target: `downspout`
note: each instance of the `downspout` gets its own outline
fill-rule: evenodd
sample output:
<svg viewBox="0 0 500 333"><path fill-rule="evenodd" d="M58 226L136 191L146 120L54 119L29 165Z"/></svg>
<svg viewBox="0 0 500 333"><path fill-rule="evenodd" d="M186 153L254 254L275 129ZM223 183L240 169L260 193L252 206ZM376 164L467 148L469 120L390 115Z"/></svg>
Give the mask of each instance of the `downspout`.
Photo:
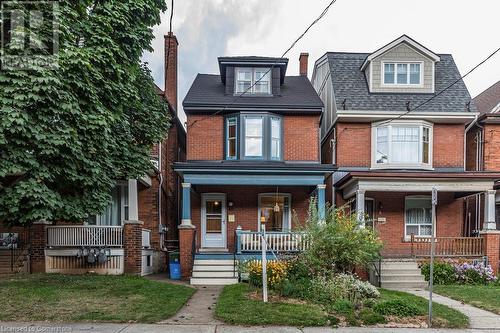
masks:
<svg viewBox="0 0 500 333"><path fill-rule="evenodd" d="M161 201L162 195L163 176L162 173L162 143L161 140L158 144L158 167L159 171L158 176L159 180L158 197L158 226L159 230L158 231L160 235L160 250L165 252L166 250L164 246L164 232L162 224L162 199Z"/></svg>
<svg viewBox="0 0 500 333"><path fill-rule="evenodd" d="M478 119L478 115L476 113L474 120L465 128L464 135L464 142L463 155L464 171L466 171L466 146L467 142L466 137L468 132L476 123Z"/></svg>
<svg viewBox="0 0 500 333"><path fill-rule="evenodd" d="M332 154L332 164L336 166L336 146L337 142L336 133L336 129L334 126L333 131L333 137L330 142ZM337 208L336 207L335 187L334 184L334 172L331 176L332 180L332 204L331 204L333 209Z"/></svg>

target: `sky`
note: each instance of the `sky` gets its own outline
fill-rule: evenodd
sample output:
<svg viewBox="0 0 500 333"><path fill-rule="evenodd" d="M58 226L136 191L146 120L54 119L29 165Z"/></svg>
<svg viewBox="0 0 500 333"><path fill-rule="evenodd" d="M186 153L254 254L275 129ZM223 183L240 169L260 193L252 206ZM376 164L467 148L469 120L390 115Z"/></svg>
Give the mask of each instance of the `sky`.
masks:
<svg viewBox="0 0 500 333"><path fill-rule="evenodd" d="M316 24L286 56L289 60L287 75L298 75L298 57L301 52L309 52L309 78L311 76L315 61L328 51L360 52L372 52L405 33L434 52L452 54L462 75L468 71L500 46L500 30L498 25L500 9L500 0L337 0L323 19ZM184 122L185 118L181 104L194 79L198 73L218 74L217 56L253 55L279 57L322 11L331 0L174 0L173 31L179 42L178 64L178 81L179 118ZM169 8L162 16L161 25L154 27L155 39L153 43L154 52L144 54L143 59L151 68L155 81L160 88L164 87L164 36L169 30L170 0L166 0ZM465 82L473 98L500 79L500 52L468 76Z"/></svg>

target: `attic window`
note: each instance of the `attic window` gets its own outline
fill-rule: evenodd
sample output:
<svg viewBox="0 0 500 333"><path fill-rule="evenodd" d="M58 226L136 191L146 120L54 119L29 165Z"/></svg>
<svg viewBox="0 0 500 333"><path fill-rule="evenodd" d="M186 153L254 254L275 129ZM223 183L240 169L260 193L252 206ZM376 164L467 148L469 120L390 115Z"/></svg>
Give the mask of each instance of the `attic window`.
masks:
<svg viewBox="0 0 500 333"><path fill-rule="evenodd" d="M393 63L383 62L383 79L384 85L420 85L422 80L421 79L421 73L422 75L421 67L422 67L421 63Z"/></svg>
<svg viewBox="0 0 500 333"><path fill-rule="evenodd" d="M247 94L271 94L270 73L270 69L258 67L259 68L235 68L235 93L238 94L244 93Z"/></svg>

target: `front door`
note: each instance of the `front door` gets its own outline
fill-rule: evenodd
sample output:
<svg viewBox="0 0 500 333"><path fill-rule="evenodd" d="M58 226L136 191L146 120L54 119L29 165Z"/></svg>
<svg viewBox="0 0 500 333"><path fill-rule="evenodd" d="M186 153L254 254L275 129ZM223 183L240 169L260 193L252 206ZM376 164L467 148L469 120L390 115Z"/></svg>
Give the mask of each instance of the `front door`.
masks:
<svg viewBox="0 0 500 333"><path fill-rule="evenodd" d="M226 199L224 194L204 194L202 197L202 209L201 213L202 225L202 248L226 248Z"/></svg>

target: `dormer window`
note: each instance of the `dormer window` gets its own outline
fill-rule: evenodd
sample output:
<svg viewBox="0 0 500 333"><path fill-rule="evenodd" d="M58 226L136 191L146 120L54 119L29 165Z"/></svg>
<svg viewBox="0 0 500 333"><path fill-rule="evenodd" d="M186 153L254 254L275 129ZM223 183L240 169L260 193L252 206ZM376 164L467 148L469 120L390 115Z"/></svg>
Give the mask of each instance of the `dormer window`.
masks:
<svg viewBox="0 0 500 333"><path fill-rule="evenodd" d="M235 93L240 94L245 92L245 94L271 94L271 87L270 72L271 74L270 68L264 68L260 67L254 68L245 68L239 67L235 69Z"/></svg>
<svg viewBox="0 0 500 333"><path fill-rule="evenodd" d="M404 85L417 86L421 85L422 79L422 63L405 63L387 62L383 62L383 81L384 85Z"/></svg>

